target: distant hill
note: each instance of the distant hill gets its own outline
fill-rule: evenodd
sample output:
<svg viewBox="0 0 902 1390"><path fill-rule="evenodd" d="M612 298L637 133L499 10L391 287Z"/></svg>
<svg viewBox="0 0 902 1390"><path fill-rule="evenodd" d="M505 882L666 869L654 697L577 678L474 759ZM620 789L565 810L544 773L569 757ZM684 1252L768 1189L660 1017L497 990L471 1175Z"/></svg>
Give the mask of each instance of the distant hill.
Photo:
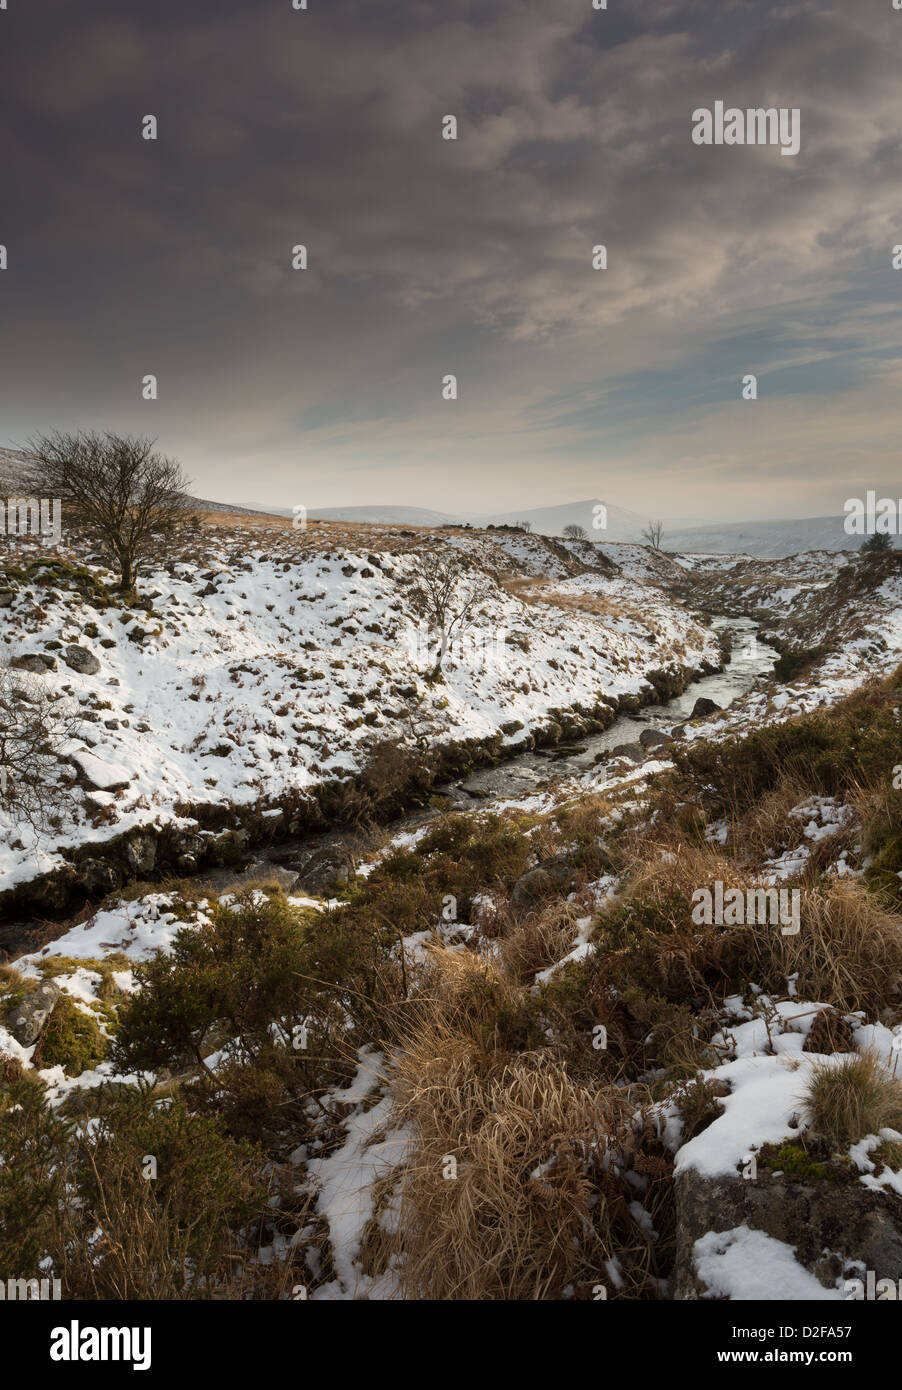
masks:
<svg viewBox="0 0 902 1390"><path fill-rule="evenodd" d="M568 524L580 525L591 541L642 543L647 520L631 510L595 498L542 508L530 508L491 513L453 513L418 507L390 504L310 509L308 516L313 519L424 527L468 524L480 528L529 522L533 532L560 537ZM737 522L695 523L682 517L664 525L662 545L665 552L720 555L743 554L756 559L781 558L811 550L836 551L859 549L863 538L846 534L841 515L783 520L756 520ZM23 451L0 448L0 496L34 494L37 484L33 464ZM206 511L291 516L292 509L232 504L191 496L190 505ZM596 528L593 524L602 506L606 507L606 528ZM896 548L901 544L897 536L893 541Z"/></svg>
<svg viewBox="0 0 902 1390"><path fill-rule="evenodd" d="M669 552L690 553L733 554L742 553L757 559L782 558L810 550L837 551L860 548L863 537L846 534L844 527L844 518L838 516L796 519L707 524L670 529L665 526L662 541L663 548ZM894 538L894 545L898 546L900 538Z"/></svg>
<svg viewBox="0 0 902 1390"><path fill-rule="evenodd" d="M404 506L381 505L310 509L307 516L312 519L331 520L353 523L401 524L416 526L433 527L457 523L462 518L428 509ZM291 515L291 510L284 510L278 514Z"/></svg>
<svg viewBox="0 0 902 1390"><path fill-rule="evenodd" d="M467 524L482 528L492 525L513 525L526 520L535 532L552 536L562 536L565 527L572 524L581 525L591 540L641 542L646 519L635 513L612 504L604 504L596 498L544 508L522 509L491 513L441 512L435 510L397 505L381 505L311 509L307 515L313 519L366 523L403 524L418 526L434 526ZM606 507L607 528L596 528L594 523L601 507ZM281 508L277 514L290 515L290 511Z"/></svg>

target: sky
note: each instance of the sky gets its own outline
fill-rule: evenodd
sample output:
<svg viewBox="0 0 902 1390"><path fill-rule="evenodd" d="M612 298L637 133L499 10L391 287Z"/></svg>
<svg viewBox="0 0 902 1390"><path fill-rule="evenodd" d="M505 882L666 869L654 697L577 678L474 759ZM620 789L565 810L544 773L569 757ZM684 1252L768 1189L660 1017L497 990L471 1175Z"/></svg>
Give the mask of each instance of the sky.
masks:
<svg viewBox="0 0 902 1390"><path fill-rule="evenodd" d="M891 262L902 237L902 15L889 0L612 0L600 11L588 0L312 0L300 11L288 0L9 0L0 13L0 246L0 445L19 447L37 430L96 427L149 435L181 463L201 497L287 508L400 504L470 513L515 511L593 497L654 516L731 520L832 514L868 489L900 497L898 421L902 372L901 273ZM692 112L716 103L799 110L799 153L786 157L776 145L696 145ZM157 118L157 140L141 138L146 115ZM296 245L307 246L307 269L291 266ZM757 400L741 396L747 375L757 376ZM457 119L457 140L443 139L446 115ZM606 246L607 269L592 267L596 245ZM143 399L146 376L156 376L157 399ZM444 399L443 381L456 376L457 399Z"/></svg>

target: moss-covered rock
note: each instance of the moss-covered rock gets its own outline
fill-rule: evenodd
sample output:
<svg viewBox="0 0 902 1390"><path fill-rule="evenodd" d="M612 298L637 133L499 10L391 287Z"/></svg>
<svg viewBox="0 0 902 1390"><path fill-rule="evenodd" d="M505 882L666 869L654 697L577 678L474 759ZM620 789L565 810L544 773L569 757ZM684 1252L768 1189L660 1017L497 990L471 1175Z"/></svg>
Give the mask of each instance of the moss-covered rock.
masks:
<svg viewBox="0 0 902 1390"><path fill-rule="evenodd" d="M92 1068L107 1054L108 1042L95 1020L77 1008L69 997L64 994L59 997L38 1041L33 1060L37 1069L46 1069L61 1065L68 1076L78 1076L83 1072Z"/></svg>

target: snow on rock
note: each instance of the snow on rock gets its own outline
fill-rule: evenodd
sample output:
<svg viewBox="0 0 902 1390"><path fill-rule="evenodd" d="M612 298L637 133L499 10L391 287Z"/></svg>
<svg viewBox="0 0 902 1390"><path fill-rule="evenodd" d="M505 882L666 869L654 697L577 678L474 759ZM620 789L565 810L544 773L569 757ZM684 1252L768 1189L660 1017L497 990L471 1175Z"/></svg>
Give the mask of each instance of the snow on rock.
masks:
<svg viewBox="0 0 902 1390"><path fill-rule="evenodd" d="M745 1301L764 1300L842 1300L843 1294L837 1289L827 1289L794 1258L794 1248L760 1231L742 1225L723 1232L709 1232L694 1242L693 1255L698 1278L705 1287L704 1297Z"/></svg>

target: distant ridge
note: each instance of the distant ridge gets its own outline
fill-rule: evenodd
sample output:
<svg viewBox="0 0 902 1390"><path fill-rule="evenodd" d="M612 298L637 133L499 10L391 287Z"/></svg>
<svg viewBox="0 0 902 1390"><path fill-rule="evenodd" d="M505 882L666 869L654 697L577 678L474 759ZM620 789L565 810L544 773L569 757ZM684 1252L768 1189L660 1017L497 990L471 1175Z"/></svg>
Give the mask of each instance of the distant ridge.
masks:
<svg viewBox="0 0 902 1390"><path fill-rule="evenodd" d="M480 528L529 522L533 532L560 537L567 525L580 525L592 541L641 543L649 520L634 512L596 498L541 508L530 508L491 513L454 513L425 508L391 504L310 509L310 519L423 527L470 525ZM835 552L860 548L863 537L846 534L841 515L806 518L709 523L694 523L682 517L671 526L663 519L662 549L672 553L742 554L759 559L780 558L812 550ZM34 466L26 452L0 447L0 495L34 494L37 484ZM292 516L292 508L242 505L190 497L190 505L201 510L238 514ZM606 508L606 528L593 525L601 507ZM893 537L894 547L899 548L900 539Z"/></svg>

